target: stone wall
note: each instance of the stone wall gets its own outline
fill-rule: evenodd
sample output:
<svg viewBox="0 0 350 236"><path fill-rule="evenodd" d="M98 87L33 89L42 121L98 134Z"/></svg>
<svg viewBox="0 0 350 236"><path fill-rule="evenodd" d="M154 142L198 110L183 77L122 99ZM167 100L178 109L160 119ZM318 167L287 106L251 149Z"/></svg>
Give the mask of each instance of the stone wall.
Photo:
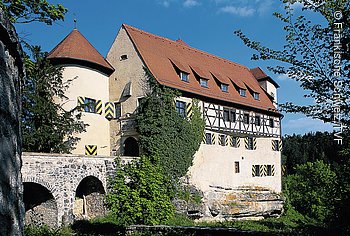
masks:
<svg viewBox="0 0 350 236"><path fill-rule="evenodd" d="M0 7L0 220L1 224L0 231L0 235L23 235L23 222L24 210L21 197L22 193L22 185L20 172L21 164L21 143L19 118L20 110L20 82L23 77L23 65L21 59L21 50L15 30L6 18Z"/></svg>
<svg viewBox="0 0 350 236"><path fill-rule="evenodd" d="M103 215L105 211L103 204L103 195L106 191L106 186L108 177L115 172L114 157L96 156L70 155L30 153L22 153L23 162L23 166L22 170L23 180L25 186L24 193L34 191L27 191L26 186L33 183L42 186L40 188L48 191L57 205L57 213L54 217L51 213L53 208L52 206L44 217L51 218L44 221L52 225L56 225L60 226L61 224L70 223L75 219L87 218L91 218L98 215ZM43 212L42 209L48 206L46 200L27 207L26 217L27 223L40 222L40 217ZM127 157L123 162L128 162ZM25 201L26 206L30 205ZM27 199L26 195L23 199ZM85 197L85 205L83 200Z"/></svg>

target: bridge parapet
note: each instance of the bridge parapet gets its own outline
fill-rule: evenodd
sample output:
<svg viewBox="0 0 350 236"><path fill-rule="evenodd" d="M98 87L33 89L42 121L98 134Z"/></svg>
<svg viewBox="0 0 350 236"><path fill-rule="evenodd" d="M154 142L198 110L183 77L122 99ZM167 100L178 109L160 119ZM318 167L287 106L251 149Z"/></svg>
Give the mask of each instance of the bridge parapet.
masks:
<svg viewBox="0 0 350 236"><path fill-rule="evenodd" d="M25 153L22 153L22 173L25 190L27 185L27 189L24 194L38 195L29 198L24 197L33 201L26 203L26 212L31 212L30 216L26 216L27 223L33 223L45 218L43 215L48 210L52 211L52 209L44 209L43 203L37 203L35 199L44 198L37 191L38 187L31 187L31 191L28 187L35 184L45 189L52 195L52 199L43 199L47 202L55 201L57 208L57 219L48 219L43 222L52 226L58 226L64 223L70 223L77 216L72 213L80 203L76 200L81 197L85 198L86 195L95 192L101 195L107 191L107 183L108 177L112 176L115 171L115 157L111 156L89 156L69 154ZM120 157L122 164L127 163L135 159L135 157ZM41 219L34 219L37 215L41 215ZM85 205L80 206L86 210L86 202L84 202ZM38 211L41 204L40 213L34 211ZM87 214L82 210L82 214Z"/></svg>

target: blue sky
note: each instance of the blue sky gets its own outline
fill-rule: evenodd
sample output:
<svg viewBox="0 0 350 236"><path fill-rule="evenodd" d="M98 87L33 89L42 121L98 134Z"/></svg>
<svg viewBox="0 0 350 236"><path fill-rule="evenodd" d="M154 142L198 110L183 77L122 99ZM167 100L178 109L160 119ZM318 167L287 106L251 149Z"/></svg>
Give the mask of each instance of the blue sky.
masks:
<svg viewBox="0 0 350 236"><path fill-rule="evenodd" d="M20 35L32 44L42 46L43 50L49 51L61 41L74 27L73 18L77 18L77 28L104 57L106 55L120 27L124 23L157 35L176 40L180 38L193 47L244 65L250 68L259 66L281 86L278 92L278 100L282 103L288 101L300 104L313 102L304 98L303 93L297 82L280 75L275 75L268 71L265 67L275 65L279 62L271 61L255 61L249 60L254 51L246 47L233 32L239 28L252 39L262 42L266 46L276 49L282 49L284 40L283 26L279 20L272 16L272 12L284 10L279 0L134 0L124 1L108 0L94 1L90 0L80 1L70 1L62 0L58 1L48 0L52 3L60 3L70 10L66 15L65 21L55 23L51 27L38 23L33 23L25 25L17 25L17 30ZM332 131L332 125L311 119L299 114L285 114L282 124L283 134L301 134L312 131ZM296 11L300 11L300 6L296 6Z"/></svg>

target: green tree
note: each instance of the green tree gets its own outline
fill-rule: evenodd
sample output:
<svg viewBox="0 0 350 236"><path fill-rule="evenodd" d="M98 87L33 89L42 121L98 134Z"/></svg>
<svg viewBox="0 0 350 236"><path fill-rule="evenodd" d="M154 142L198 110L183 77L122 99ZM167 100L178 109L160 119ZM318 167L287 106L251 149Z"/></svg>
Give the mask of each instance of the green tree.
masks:
<svg viewBox="0 0 350 236"><path fill-rule="evenodd" d="M12 23L28 23L36 21L45 23L51 26L53 22L59 20L64 20L64 16L67 11L61 4L56 4L58 5L48 3L46 0L0 0L0 6L7 14Z"/></svg>
<svg viewBox="0 0 350 236"><path fill-rule="evenodd" d="M284 24L285 36L285 44L282 50L275 50L264 46L260 43L250 39L240 30L235 31L235 34L240 37L247 46L257 51L252 58L254 60L275 60L281 63L274 67L269 67L269 69L278 74L286 74L291 78L300 82L300 86L306 91L304 96L314 99L316 103L305 105L299 105L288 102L279 106L287 112L301 112L308 116L328 122L333 120L334 96L337 92L342 95L337 103L339 104L342 116L341 121L344 124L350 124L350 119L349 115L350 109L348 105L350 94L350 84L349 75L350 71L349 54L346 43L349 43L350 23L350 14L349 10L350 4L349 0L324 0L320 1L300 0L283 0L285 13L273 13ZM334 23L342 23L342 35L341 40L342 46L335 48L335 36L340 26ZM340 66L341 68L339 77L334 75L334 63L340 54L342 56ZM294 3L302 3L303 7L301 12L292 7ZM341 81L342 86L337 86L340 90L336 90L335 81ZM337 11L341 12L341 17L335 17L334 14ZM314 14L313 20L309 20L305 15L309 16ZM340 53L335 55L335 51Z"/></svg>
<svg viewBox="0 0 350 236"><path fill-rule="evenodd" d="M288 199L298 212L324 223L328 221L332 215L335 205L337 181L336 174L331 169L330 165L318 160L314 162L309 162L296 166L295 174L286 176L284 182L286 187L285 192L289 199Z"/></svg>
<svg viewBox="0 0 350 236"><path fill-rule="evenodd" d="M33 62L27 55L24 60L26 71L26 77L22 84L22 126L23 150L26 151L64 153L68 153L72 150L79 139L73 134L85 131L85 126L82 121L79 121L81 114L75 109L68 111L64 110L58 102L66 99L64 94L69 85L68 83L64 83L62 79L62 68L50 64L49 60L45 58L45 53L41 52L40 47L32 47L31 50L33 54Z"/></svg>
<svg viewBox="0 0 350 236"><path fill-rule="evenodd" d="M154 225L164 222L174 215L174 209L169 196L162 169L159 164L155 164L151 163L150 159L146 157L141 157L140 160L136 160L123 166L120 165L120 160L116 160L117 164L117 170L114 178L112 178L109 184L109 193L107 194L106 201L112 214L121 225L140 224Z"/></svg>
<svg viewBox="0 0 350 236"><path fill-rule="evenodd" d="M138 129L140 136L140 145L143 151L146 156L160 158L157 160L151 160L155 163L159 163L164 170L164 174L171 178L176 182L178 178L184 176L192 164L193 157L195 153L199 148L203 136L204 128L204 122L196 102L194 100L193 109L193 114L191 118L187 119L181 116L176 110L174 104L176 97L180 96L180 92L160 85L158 83L148 70L146 70L146 75L149 82L151 92L147 95L140 105L137 114L136 118Z"/></svg>

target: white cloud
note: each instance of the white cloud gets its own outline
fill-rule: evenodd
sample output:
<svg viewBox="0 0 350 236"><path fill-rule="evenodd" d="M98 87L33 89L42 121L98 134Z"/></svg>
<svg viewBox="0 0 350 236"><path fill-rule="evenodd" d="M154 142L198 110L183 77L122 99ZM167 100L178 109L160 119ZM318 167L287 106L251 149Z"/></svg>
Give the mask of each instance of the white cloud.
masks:
<svg viewBox="0 0 350 236"><path fill-rule="evenodd" d="M169 7L170 5L171 0L158 0L158 3L164 6L165 7Z"/></svg>
<svg viewBox="0 0 350 236"><path fill-rule="evenodd" d="M292 120L289 120L282 124L282 129L284 134L291 134L295 133L298 134L302 134L310 132L323 131L332 131L332 124L328 123L324 123L323 121L314 119L308 117L305 117L296 119Z"/></svg>
<svg viewBox="0 0 350 236"><path fill-rule="evenodd" d="M184 7L188 7L188 8L200 5L200 2L196 0L185 0L183 4Z"/></svg>
<svg viewBox="0 0 350 236"><path fill-rule="evenodd" d="M255 13L255 9L246 6L244 7L227 6L220 8L219 11L220 12L234 14L232 15L244 16L244 17L253 15Z"/></svg>

